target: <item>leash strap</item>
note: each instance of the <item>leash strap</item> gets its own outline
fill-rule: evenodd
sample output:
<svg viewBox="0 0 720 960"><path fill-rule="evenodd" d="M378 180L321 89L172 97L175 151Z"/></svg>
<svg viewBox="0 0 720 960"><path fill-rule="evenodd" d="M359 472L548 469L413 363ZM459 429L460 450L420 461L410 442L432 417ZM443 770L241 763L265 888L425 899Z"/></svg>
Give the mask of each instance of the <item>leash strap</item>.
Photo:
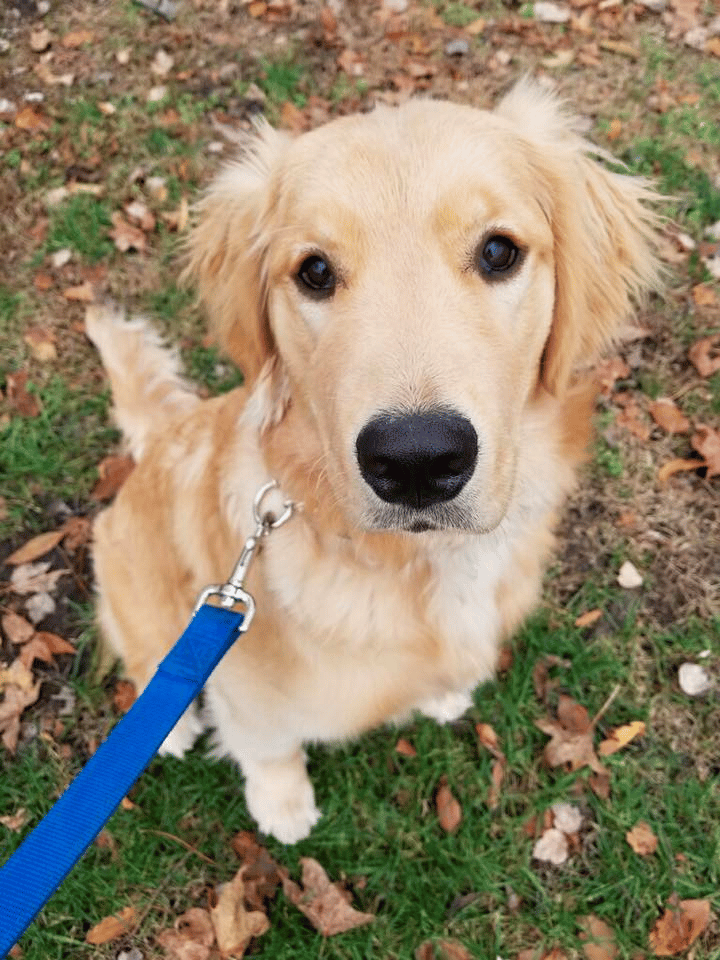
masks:
<svg viewBox="0 0 720 960"><path fill-rule="evenodd" d="M198 694L215 667L239 635L244 618L242 613L205 604L200 606L184 633L159 666L150 683L50 811L0 870L0 957L4 957L83 854L153 757L180 717Z"/></svg>

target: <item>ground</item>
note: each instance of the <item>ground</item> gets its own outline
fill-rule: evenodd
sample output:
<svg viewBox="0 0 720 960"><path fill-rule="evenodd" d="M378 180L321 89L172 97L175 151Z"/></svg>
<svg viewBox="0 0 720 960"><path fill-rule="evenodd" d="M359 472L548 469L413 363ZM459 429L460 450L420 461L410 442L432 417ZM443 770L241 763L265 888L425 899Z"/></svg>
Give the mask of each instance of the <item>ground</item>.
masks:
<svg viewBox="0 0 720 960"><path fill-rule="evenodd" d="M641 307L631 337L601 370L594 443L579 486L559 524L559 545L541 609L516 639L498 681L483 687L466 719L445 729L420 720L401 732L386 729L342 749L311 751L311 769L326 817L298 848L267 847L297 877L299 855L315 857L374 922L325 940L283 895L268 906L270 930L247 947L250 954L271 957L464 957L593 956L583 937L591 915L609 925L611 942L594 956L645 957L663 950L653 930L671 900L708 902L711 911L692 946L684 933L672 948L701 960L720 956L720 455L720 339L720 292L720 23L712 3L699 0L572 0L568 4L378 0L182 0L159 7L122 0L63 4L8 0L0 14L0 496L0 765L0 852L9 853L105 736L126 703L116 667L101 662L93 619L88 522L120 483L117 435L109 422L107 385L82 328L85 303L106 294L152 316L182 348L189 373L211 393L233 386L238 376L208 343L192 292L178 286L178 252L193 201L256 114L296 132L380 100L395 103L418 92L487 107L523 72L552 80L586 122L589 137L637 172L654 178L664 193L666 290ZM182 956L157 939L189 907L206 907L240 864L230 840L251 827L232 769L199 752L186 761L157 760L20 945L25 958ZM621 724L643 723L626 747L601 761L610 773L604 788L582 769L550 768L542 730L568 707L596 746ZM557 826L559 801L578 808L581 824L566 834L566 858L556 865L533 856L536 841ZM135 912L126 932L93 946L87 932L102 918L130 905ZM624 836L639 821L646 821L660 842L655 853L638 854ZM704 670L711 689L695 696L679 680L686 661ZM6 559L41 532L63 531L17 560ZM623 564L630 561L643 583L629 590L617 582ZM671 398L674 433L659 423L658 399ZM582 707L593 716L615 695L592 729ZM682 460L685 469L668 476L669 464ZM212 944L196 957L220 956Z"/></svg>

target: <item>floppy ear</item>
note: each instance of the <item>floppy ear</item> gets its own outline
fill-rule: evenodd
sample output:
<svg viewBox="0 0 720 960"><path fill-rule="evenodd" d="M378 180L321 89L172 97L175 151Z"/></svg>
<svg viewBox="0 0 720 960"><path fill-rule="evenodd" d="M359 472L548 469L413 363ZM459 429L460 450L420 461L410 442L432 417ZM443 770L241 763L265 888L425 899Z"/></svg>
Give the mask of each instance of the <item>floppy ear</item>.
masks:
<svg viewBox="0 0 720 960"><path fill-rule="evenodd" d="M187 242L187 261L182 277L196 283L210 320L210 328L219 344L243 372L247 383L254 381L265 364L275 353L267 316L264 264L269 237L269 218L272 206L272 179L289 139L263 122L257 128L241 159L230 164L221 171L197 206L198 221Z"/></svg>
<svg viewBox="0 0 720 960"><path fill-rule="evenodd" d="M530 142L544 207L553 228L556 286L553 325L543 353L541 381L552 394L561 395L568 388L575 366L592 360L620 335L636 304L651 289L660 286L661 269L657 255L657 228L661 218L646 205L660 199L649 183L641 178L622 175L607 170L598 160L613 160L610 155L585 141L577 131L578 121L568 114L556 96L529 81L521 81L499 105L498 113L517 125L519 133Z"/></svg>

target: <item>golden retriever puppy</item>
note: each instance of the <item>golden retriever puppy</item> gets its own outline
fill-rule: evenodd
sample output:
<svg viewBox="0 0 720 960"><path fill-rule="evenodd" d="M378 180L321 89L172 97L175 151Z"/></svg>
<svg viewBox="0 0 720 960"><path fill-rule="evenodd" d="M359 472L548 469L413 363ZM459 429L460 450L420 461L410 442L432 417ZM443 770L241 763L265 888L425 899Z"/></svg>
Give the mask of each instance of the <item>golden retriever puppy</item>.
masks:
<svg viewBox="0 0 720 960"><path fill-rule="evenodd" d="M207 704L220 751L235 759L244 773L248 809L262 830L289 844L306 836L319 815L305 767L303 743L344 739L417 710L445 722L468 708L472 689L492 675L498 646L535 604L555 518L587 439L591 399L575 386L575 372L619 333L635 299L657 281L651 192L642 181L605 170L553 94L523 81L491 112L423 99L338 120L295 138L262 125L242 158L224 169L206 193L190 243L188 273L196 280L218 340L246 374L244 388L203 401L180 378L178 362L142 320L126 322L108 310L92 310L87 325L112 381L116 416L138 464L112 506L97 519L95 552L101 629L140 689L183 630L202 587L226 580L253 525L252 503L258 489L270 479L301 509L266 541L248 580L258 611L250 631L230 651L207 683ZM179 756L191 745L200 725L189 711L164 745Z"/></svg>

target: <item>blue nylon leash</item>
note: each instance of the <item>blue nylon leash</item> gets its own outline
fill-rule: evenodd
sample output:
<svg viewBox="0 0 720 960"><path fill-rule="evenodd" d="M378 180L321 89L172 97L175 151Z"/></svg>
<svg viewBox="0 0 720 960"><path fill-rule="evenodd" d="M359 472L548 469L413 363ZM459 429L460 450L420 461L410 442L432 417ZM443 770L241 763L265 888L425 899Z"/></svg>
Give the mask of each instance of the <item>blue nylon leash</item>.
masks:
<svg viewBox="0 0 720 960"><path fill-rule="evenodd" d="M160 665L152 681L45 817L0 871L0 957L4 957L95 838L123 798L149 763L182 714L199 692L215 666L236 639L243 620L243 614L205 605L197 613L180 639Z"/></svg>
<svg viewBox="0 0 720 960"><path fill-rule="evenodd" d="M254 602L241 586L249 565L263 537L290 518L294 506L286 501L281 516L260 515L259 508L264 495L276 485L273 481L259 490L253 506L256 530L245 543L241 556L226 585L207 587L201 595L187 629L161 663L150 683L53 807L0 870L0 958L4 958L86 850L151 760L186 708L191 704L225 653L249 626L254 613ZM206 604L212 595L220 598L221 607ZM245 608L243 613L228 608L240 602Z"/></svg>

